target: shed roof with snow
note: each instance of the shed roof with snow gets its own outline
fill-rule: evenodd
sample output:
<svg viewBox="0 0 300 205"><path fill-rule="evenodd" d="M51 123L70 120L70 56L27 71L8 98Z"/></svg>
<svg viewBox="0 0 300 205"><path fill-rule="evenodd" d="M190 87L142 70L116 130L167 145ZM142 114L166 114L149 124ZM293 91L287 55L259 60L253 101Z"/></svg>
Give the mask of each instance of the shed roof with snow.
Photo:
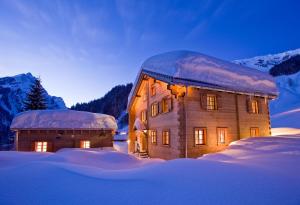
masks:
<svg viewBox="0 0 300 205"><path fill-rule="evenodd" d="M278 94L275 82L272 76L267 73L251 68L202 54L197 52L180 50L181 51L174 51L156 55L147 59L142 65L134 85L129 96L128 104L130 104L132 99L140 82L141 78L144 74L167 83L198 87L206 89L211 89L248 94L259 95L263 96L276 97Z"/></svg>
<svg viewBox="0 0 300 205"><path fill-rule="evenodd" d="M11 130L26 129L93 129L116 130L117 128L117 124L115 118L112 116L103 114L87 112L70 110L35 110L33 111L29 111L23 112L17 115L13 120L11 126Z"/></svg>

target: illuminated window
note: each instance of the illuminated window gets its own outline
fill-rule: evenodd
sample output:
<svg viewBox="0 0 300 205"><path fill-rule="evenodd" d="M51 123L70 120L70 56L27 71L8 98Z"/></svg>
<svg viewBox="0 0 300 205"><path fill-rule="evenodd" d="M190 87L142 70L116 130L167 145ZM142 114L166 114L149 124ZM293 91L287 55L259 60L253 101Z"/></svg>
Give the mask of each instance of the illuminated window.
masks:
<svg viewBox="0 0 300 205"><path fill-rule="evenodd" d="M151 96L155 96L156 94L156 89L155 85L152 85L151 88Z"/></svg>
<svg viewBox="0 0 300 205"><path fill-rule="evenodd" d="M157 131L155 130L151 130L151 140L152 144L157 144Z"/></svg>
<svg viewBox="0 0 300 205"><path fill-rule="evenodd" d="M83 140L85 141L80 141L80 148L90 148L90 141L89 141Z"/></svg>
<svg viewBox="0 0 300 205"><path fill-rule="evenodd" d="M171 110L172 103L172 99L170 98L164 98L161 103L162 105L162 112L164 113L172 111Z"/></svg>
<svg viewBox="0 0 300 205"><path fill-rule="evenodd" d="M144 109L141 113L141 121L144 123L148 122L147 121L147 111L145 110Z"/></svg>
<svg viewBox="0 0 300 205"><path fill-rule="evenodd" d="M147 95L145 91L143 94L143 101L146 101L147 99Z"/></svg>
<svg viewBox="0 0 300 205"><path fill-rule="evenodd" d="M205 144L206 130L206 128L195 128L194 133L195 145L201 145Z"/></svg>
<svg viewBox="0 0 300 205"><path fill-rule="evenodd" d="M153 117L158 115L159 107L158 108L158 103L156 102L157 103L153 103L151 106L151 116Z"/></svg>
<svg viewBox="0 0 300 205"><path fill-rule="evenodd" d="M217 132L218 142L220 144L225 144L225 142L227 135L227 128L217 128Z"/></svg>
<svg viewBox="0 0 300 205"><path fill-rule="evenodd" d="M252 100L251 103L251 112L255 114L258 114L259 112L258 105L258 101L256 100Z"/></svg>
<svg viewBox="0 0 300 205"><path fill-rule="evenodd" d="M170 145L170 132L168 130L164 130L166 131L163 131L162 141L163 145Z"/></svg>
<svg viewBox="0 0 300 205"><path fill-rule="evenodd" d="M208 94L207 97L207 110L216 110L217 108L216 95L214 95Z"/></svg>
<svg viewBox="0 0 300 205"><path fill-rule="evenodd" d="M250 128L250 136L253 137L259 136L259 128L255 127L251 127L253 128Z"/></svg>
<svg viewBox="0 0 300 205"><path fill-rule="evenodd" d="M47 152L47 142L35 142L35 151L38 152Z"/></svg>

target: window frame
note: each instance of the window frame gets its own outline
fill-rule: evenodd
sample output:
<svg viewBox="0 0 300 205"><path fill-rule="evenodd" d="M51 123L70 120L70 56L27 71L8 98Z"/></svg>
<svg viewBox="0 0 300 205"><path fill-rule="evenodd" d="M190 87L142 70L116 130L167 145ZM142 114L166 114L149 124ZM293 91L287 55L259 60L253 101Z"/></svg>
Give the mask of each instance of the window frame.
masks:
<svg viewBox="0 0 300 205"><path fill-rule="evenodd" d="M91 141L89 140L80 140L80 148L84 149L88 149L91 148Z"/></svg>
<svg viewBox="0 0 300 205"><path fill-rule="evenodd" d="M142 110L141 113L141 120L143 123L147 123L147 110Z"/></svg>
<svg viewBox="0 0 300 205"><path fill-rule="evenodd" d="M159 103L157 102L153 102L151 105L151 117L156 117L159 113ZM154 115L154 106L156 106L156 112Z"/></svg>
<svg viewBox="0 0 300 205"><path fill-rule="evenodd" d="M168 102L169 98L165 97L164 97L161 102L163 103L161 103L162 109L162 113L166 113L170 112L170 110Z"/></svg>
<svg viewBox="0 0 300 205"><path fill-rule="evenodd" d="M208 111L212 111L217 110L217 95L215 94L207 94L206 97L206 108ZM213 99L212 101L209 99ZM213 103L212 105L210 104Z"/></svg>
<svg viewBox="0 0 300 205"><path fill-rule="evenodd" d="M225 145L226 143L226 138L228 138L228 128L226 127L217 127L217 139L218 145ZM219 136L220 130L224 130L224 141L219 140L221 139L220 136L221 138L220 134Z"/></svg>
<svg viewBox="0 0 300 205"><path fill-rule="evenodd" d="M170 147L170 130L168 129L164 130L162 132L162 145L165 146ZM168 133L167 137L168 135L168 141L167 139L168 143L166 143L165 137L166 137L165 133Z"/></svg>
<svg viewBox="0 0 300 205"><path fill-rule="evenodd" d="M156 88L155 84L153 84L150 89L151 98L152 97L156 95Z"/></svg>
<svg viewBox="0 0 300 205"><path fill-rule="evenodd" d="M156 145L157 143L157 130L152 130L150 131L151 143ZM155 136L154 134L155 132ZM154 139L156 140L153 140Z"/></svg>
<svg viewBox="0 0 300 205"><path fill-rule="evenodd" d="M205 127L195 127L194 130L194 145L197 146L206 145L207 128ZM199 131L202 130L203 134L203 136L202 143L197 143L196 132L198 129L198 134L199 136ZM200 142L199 138L198 141Z"/></svg>
<svg viewBox="0 0 300 205"><path fill-rule="evenodd" d="M259 127L250 127L250 137L258 137L259 135ZM252 130L255 130L255 135L252 135Z"/></svg>
<svg viewBox="0 0 300 205"><path fill-rule="evenodd" d="M259 104L258 100L254 99L252 99L250 104L251 108L251 113L254 114L259 114L259 105L257 104ZM255 105L252 104L255 103Z"/></svg>
<svg viewBox="0 0 300 205"><path fill-rule="evenodd" d="M35 144L35 152L47 152L48 148L48 142L46 141L36 141L34 142Z"/></svg>

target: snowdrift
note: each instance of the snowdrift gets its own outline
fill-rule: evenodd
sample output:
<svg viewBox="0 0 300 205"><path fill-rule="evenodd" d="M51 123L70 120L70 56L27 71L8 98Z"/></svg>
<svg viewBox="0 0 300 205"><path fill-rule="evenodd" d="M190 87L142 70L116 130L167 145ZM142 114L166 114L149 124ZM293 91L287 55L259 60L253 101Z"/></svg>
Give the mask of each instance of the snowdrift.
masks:
<svg viewBox="0 0 300 205"><path fill-rule="evenodd" d="M294 205L300 203L300 136L297 137L271 137L251 138L232 143L228 149L220 153L210 154L198 159L180 159L168 161L151 159L145 160L138 159L133 156L117 152L110 149L93 149L89 150L75 149L65 149L56 153L44 153L0 152L0 198L1 204L118 204L183 204L254 205L270 204L275 205Z"/></svg>

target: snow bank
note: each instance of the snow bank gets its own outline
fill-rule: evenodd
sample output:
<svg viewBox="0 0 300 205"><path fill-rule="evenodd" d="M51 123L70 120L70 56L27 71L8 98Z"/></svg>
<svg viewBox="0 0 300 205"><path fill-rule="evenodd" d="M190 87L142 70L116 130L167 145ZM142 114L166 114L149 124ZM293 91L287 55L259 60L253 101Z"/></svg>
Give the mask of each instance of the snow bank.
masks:
<svg viewBox="0 0 300 205"><path fill-rule="evenodd" d="M300 136L297 137L271 137L251 138L232 143L228 149L222 152L207 155L198 159L180 159L168 161L158 160L141 160L129 155L120 153L107 149L103 150L97 149L88 150L76 149L66 149L56 153L44 153L0 152L0 198L1 204L91 204L104 204L108 205L119 204L127 205L132 204L168 204L179 205L183 204L220 205L267 205L293 205L300 204Z"/></svg>
<svg viewBox="0 0 300 205"><path fill-rule="evenodd" d="M273 77L266 73L254 69L239 65L212 57L200 53L189 51L175 51L157 55L150 58L144 62L141 68L142 70L154 72L176 78L191 80L220 86L226 89L229 89L233 91L240 91L252 93L260 93L273 95L277 95L276 85L273 79Z"/></svg>
<svg viewBox="0 0 300 205"><path fill-rule="evenodd" d="M109 115L94 113L78 111L70 110L38 110L34 111L28 111L18 114L13 120L11 125L11 129L26 128L45 128L66 129L110 129L115 130L117 129L117 125L114 117Z"/></svg>

